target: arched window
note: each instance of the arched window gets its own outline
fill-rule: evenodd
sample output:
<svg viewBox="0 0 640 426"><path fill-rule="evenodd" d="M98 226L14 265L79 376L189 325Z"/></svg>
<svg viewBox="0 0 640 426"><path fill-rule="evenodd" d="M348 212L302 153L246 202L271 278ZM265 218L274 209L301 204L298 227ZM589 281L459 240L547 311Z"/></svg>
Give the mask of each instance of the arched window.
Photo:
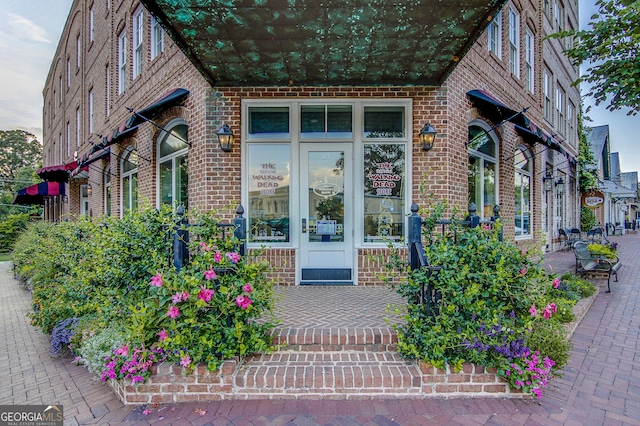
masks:
<svg viewBox="0 0 640 426"><path fill-rule="evenodd" d="M103 178L104 198L104 208L105 216L111 216L111 170L110 166L107 166L104 173Z"/></svg>
<svg viewBox="0 0 640 426"><path fill-rule="evenodd" d="M498 169L497 164L498 150L497 137L493 131L489 131L490 127L483 121L479 120L475 120L469 125L468 144L469 152L468 179L469 203L474 202L477 208L477 214L482 218L490 218L493 214L493 208L498 202L498 190L497 186Z"/></svg>
<svg viewBox="0 0 640 426"><path fill-rule="evenodd" d="M166 126L167 131L163 131L159 137L158 148L158 174L159 178L158 197L158 207L163 204L178 205L182 205L188 209L188 164L187 160L188 148L188 126L182 119L175 119Z"/></svg>
<svg viewBox="0 0 640 426"><path fill-rule="evenodd" d="M532 236L531 195L532 167L531 154L527 148L521 146L515 150L514 158L515 178L515 237Z"/></svg>
<svg viewBox="0 0 640 426"><path fill-rule="evenodd" d="M124 152L122 156L121 167L121 198L122 206L121 211L123 216L128 211L133 210L133 211L137 210L138 198L138 155L136 149L133 147L129 147Z"/></svg>

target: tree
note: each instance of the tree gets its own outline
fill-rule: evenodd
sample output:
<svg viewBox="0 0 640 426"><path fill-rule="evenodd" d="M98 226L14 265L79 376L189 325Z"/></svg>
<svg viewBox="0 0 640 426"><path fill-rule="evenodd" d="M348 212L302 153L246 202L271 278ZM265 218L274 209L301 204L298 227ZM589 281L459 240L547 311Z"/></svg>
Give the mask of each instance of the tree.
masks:
<svg viewBox="0 0 640 426"><path fill-rule="evenodd" d="M589 63L586 73L577 80L574 85L585 82L591 85L587 95L594 98L596 105L609 101L607 109L612 111L628 109L627 115L636 115L640 109L640 0L599 0L595 3L599 6L598 12L591 17L590 29L565 31L550 35L554 38L570 37L574 42L573 46L565 50L565 54L577 64Z"/></svg>
<svg viewBox="0 0 640 426"><path fill-rule="evenodd" d="M0 131L0 179L6 180L10 180L14 179L17 171L26 167L35 167L41 163L42 159L42 145L38 142L33 134L22 130L11 130L9 131Z"/></svg>
<svg viewBox="0 0 640 426"><path fill-rule="evenodd" d="M579 190L584 193L598 189L598 176L597 163L592 151L591 150L591 145L587 138L587 134L588 126L586 129L583 120L583 114L579 112L578 121L579 149L578 162L579 167L578 178Z"/></svg>

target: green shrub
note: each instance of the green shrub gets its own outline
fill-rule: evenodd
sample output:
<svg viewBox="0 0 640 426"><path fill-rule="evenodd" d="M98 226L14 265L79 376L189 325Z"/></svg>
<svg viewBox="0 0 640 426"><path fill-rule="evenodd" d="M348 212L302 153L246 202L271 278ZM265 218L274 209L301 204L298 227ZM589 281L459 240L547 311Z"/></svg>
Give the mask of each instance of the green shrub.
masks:
<svg viewBox="0 0 640 426"><path fill-rule="evenodd" d="M596 286L592 283L587 280L577 276L571 273L566 273L560 278L561 282L559 288L569 293L576 293L580 295L580 298L586 298L590 297L595 294L598 290Z"/></svg>
<svg viewBox="0 0 640 426"><path fill-rule="evenodd" d="M607 259L616 259L618 253L613 248L609 246L596 243L592 243L587 246L588 251L593 255L601 256Z"/></svg>
<svg viewBox="0 0 640 426"><path fill-rule="evenodd" d="M527 346L533 351L537 351L551 359L555 362L554 370L561 370L566 364L570 356L571 342L567 339L566 332L563 326L554 321L537 321L527 339Z"/></svg>
<svg viewBox="0 0 640 426"><path fill-rule="evenodd" d="M128 339L123 329L114 326L102 330L88 336L79 349L77 361L82 363L87 366L88 370L99 377L105 369L105 359L111 357L116 349L124 345Z"/></svg>
<svg viewBox="0 0 640 426"><path fill-rule="evenodd" d="M10 252L17 238L26 228L31 216L31 212L23 212L25 213L9 214L4 220L0 221L0 253L5 253Z"/></svg>
<svg viewBox="0 0 640 426"><path fill-rule="evenodd" d="M594 211L586 207L581 207L581 232L587 232L593 228L597 223Z"/></svg>

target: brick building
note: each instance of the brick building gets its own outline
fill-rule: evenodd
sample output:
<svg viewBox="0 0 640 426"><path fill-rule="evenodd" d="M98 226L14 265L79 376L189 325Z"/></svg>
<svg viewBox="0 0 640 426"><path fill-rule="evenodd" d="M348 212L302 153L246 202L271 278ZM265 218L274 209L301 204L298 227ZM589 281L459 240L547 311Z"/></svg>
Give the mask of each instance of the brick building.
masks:
<svg viewBox="0 0 640 426"><path fill-rule="evenodd" d="M385 252L387 240L400 241L406 234L406 216L413 201L426 207L433 196L465 211L469 202L475 202L479 216L488 219L499 204L506 237L522 245L538 242L552 251L557 241L557 228L579 224L576 176L579 90L571 86L579 71L562 56L563 41L542 39L558 29L577 28L577 1L479 1L441 5L426 1L404 5L372 3L366 7L333 8L302 2L226 6L219 2L203 8L187 0L177 9L161 0L76 0L73 4L44 89L44 167L41 175L67 182L66 196L45 198L45 217L53 221L63 217L120 215L141 205L180 204L199 211L217 209L231 218L236 205L243 205L249 225L249 247L265 245L279 283L333 283L376 284L379 267L368 255ZM438 133L431 150L421 144L419 133L429 123ZM234 145L222 150L217 133L223 128L234 135Z"/></svg>

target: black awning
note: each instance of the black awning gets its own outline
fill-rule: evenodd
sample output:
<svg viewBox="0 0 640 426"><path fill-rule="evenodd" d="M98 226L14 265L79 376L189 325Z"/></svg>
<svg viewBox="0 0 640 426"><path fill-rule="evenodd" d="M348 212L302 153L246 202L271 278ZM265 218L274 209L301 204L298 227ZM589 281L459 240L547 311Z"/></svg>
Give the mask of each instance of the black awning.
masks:
<svg viewBox="0 0 640 426"><path fill-rule="evenodd" d="M101 142L93 146L89 152L87 157L90 157L104 149L116 143L123 138L128 136L137 130L137 126L132 127L128 128L126 122L123 122L111 132L106 136L104 136Z"/></svg>
<svg viewBox="0 0 640 426"><path fill-rule="evenodd" d="M527 119L528 124L527 128L515 124L516 131L522 136L525 141L532 143L541 143L547 146L547 147L560 153L564 153L564 150L558 141L553 138L545 133L539 128L534 124Z"/></svg>
<svg viewBox="0 0 640 426"><path fill-rule="evenodd" d="M472 90L466 93L473 105L482 111L483 115L495 123L499 123L506 120L513 122L516 124L522 124L523 111L520 113L508 107L486 92L482 90Z"/></svg>
<svg viewBox="0 0 640 426"><path fill-rule="evenodd" d="M40 182L42 183L35 184L23 189L19 190L13 200L12 204L29 205L34 205L43 204L44 200L44 197L49 196L65 195L65 184L61 182Z"/></svg>
<svg viewBox="0 0 640 426"><path fill-rule="evenodd" d="M94 162L106 156L110 155L110 146L99 150L92 154L85 154L82 159L78 160L78 167L70 173L71 177L78 177L84 171L88 171L88 166ZM80 177L86 177L85 175Z"/></svg>
<svg viewBox="0 0 640 426"><path fill-rule="evenodd" d="M180 102L189 94L188 90L181 88L176 88L164 95L149 106L139 111L134 111L132 116L129 119L126 124L127 128L136 126L146 121L163 110Z"/></svg>

